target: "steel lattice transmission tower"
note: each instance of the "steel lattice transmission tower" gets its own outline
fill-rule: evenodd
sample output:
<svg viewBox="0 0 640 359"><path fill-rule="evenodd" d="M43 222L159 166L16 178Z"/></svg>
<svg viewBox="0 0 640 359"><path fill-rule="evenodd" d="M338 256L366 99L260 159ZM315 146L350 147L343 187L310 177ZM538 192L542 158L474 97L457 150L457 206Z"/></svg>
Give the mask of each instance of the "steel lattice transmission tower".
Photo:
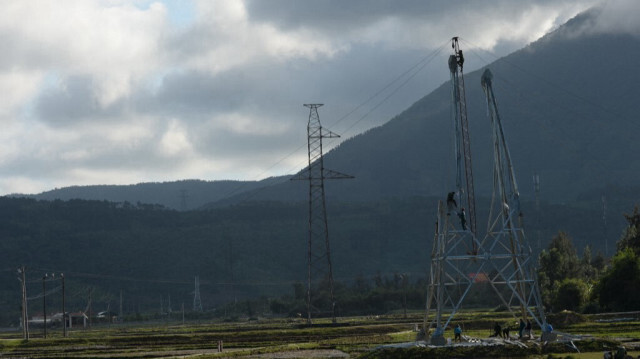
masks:
<svg viewBox="0 0 640 359"><path fill-rule="evenodd" d="M200 289L199 276L196 276L195 279L194 299L193 302L193 311L200 312L204 311L203 310L202 304L200 296Z"/></svg>
<svg viewBox="0 0 640 359"><path fill-rule="evenodd" d="M336 322L331 256L325 198L324 179L346 179L354 177L324 168L323 157L323 148L322 139L327 138L336 138L340 136L322 127L317 110L323 104L305 104L310 110L307 129L308 139L308 167L296 175L292 180L309 180L309 229L307 258L308 262L307 305L307 323L311 324L312 312L320 312L324 309L317 307L325 305L315 303L317 298L314 292L314 285L318 286L322 281L329 286L330 303L324 303L330 306L332 321Z"/></svg>
<svg viewBox="0 0 640 359"><path fill-rule="evenodd" d="M446 206L441 200L438 204L438 214L431 261L426 313L424 327L431 333L431 344L444 344L444 331L476 284L482 282L492 289L496 298L517 318L530 319L546 330L546 322L535 272L532 251L524 236L517 183L491 83L492 76L488 69L482 77L482 86L485 92L492 131L494 158L494 169L493 193L485 237L480 240L476 232L466 228L464 214L454 201L448 200ZM452 76L453 98L452 106L459 108L460 97L455 97L460 85ZM456 145L458 170L458 179L460 179L461 161L461 145ZM454 38L454 48L457 53L457 38ZM464 136L456 136L458 140L464 140ZM462 126L456 123L456 130Z"/></svg>

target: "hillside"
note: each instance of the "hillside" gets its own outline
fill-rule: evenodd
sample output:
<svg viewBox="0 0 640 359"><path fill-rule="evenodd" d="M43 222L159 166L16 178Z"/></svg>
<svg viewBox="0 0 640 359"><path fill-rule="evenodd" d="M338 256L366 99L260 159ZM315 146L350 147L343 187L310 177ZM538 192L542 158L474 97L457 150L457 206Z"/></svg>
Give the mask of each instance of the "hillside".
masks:
<svg viewBox="0 0 640 359"><path fill-rule="evenodd" d="M640 71L629 71L629 59L640 57L640 38L627 34L584 32L599 14L596 9L576 17L558 29L526 47L486 65L495 74L494 87L503 124L510 147L522 198L533 200L532 174L538 173L541 181L540 198L557 203L571 201L586 192L603 192L607 186L633 186L640 175L640 159L636 154L634 134L640 130L634 115L640 111L640 102L634 100L640 93L634 84L640 81ZM356 179L348 181L327 181L327 196L346 201L373 201L385 198L413 196L443 196L453 185L452 125L450 118L450 84L446 83L385 124L346 140L325 156L325 167L354 175ZM208 207L217 207L248 200L306 200L304 183L287 181L288 176L255 182L218 181L214 182L193 181L125 186L90 186L58 189L37 195L37 199L98 199L161 204L169 208L183 209L182 194L186 186L188 210L209 203ZM480 196L490 196L492 179L492 156L485 100L480 85L482 68L465 74L476 192ZM465 52L467 58L488 58L492 55L471 49ZM443 56L442 71L449 71ZM462 39L462 48L471 47Z"/></svg>
<svg viewBox="0 0 640 359"><path fill-rule="evenodd" d="M258 181L213 181L191 180L157 183L141 183L133 185L108 185L74 186L56 189L31 196L25 196L43 200L70 200L74 199L97 200L104 200L112 202L122 202L152 204L158 204L170 209L183 210L192 210L211 202L215 202L232 195L277 184L286 181L286 177L271 177ZM14 195L14 197L22 197L25 195Z"/></svg>
<svg viewBox="0 0 640 359"><path fill-rule="evenodd" d="M294 283L305 283L306 277L307 203L251 202L208 211L174 211L151 205L116 204L103 201L39 201L23 198L0 198L0 254L3 265L0 269L0 325L4 326L14 322L19 316L20 291L16 278L16 268L26 265L30 307L39 308L43 273L64 273L68 292L67 307L74 311L85 309L91 292L95 311L113 308L123 292L125 313L155 313L163 300L170 296L175 310L182 302L188 307L193 301L194 277L199 275L201 299L205 309L210 310L237 299L277 296L293 292ZM359 276L370 279L377 275L391 276L395 273L408 274L413 281L426 279L435 214L434 197L415 197L366 203L331 202L328 206L334 276L339 283L354 281ZM563 206L541 203L540 238L536 229L537 216L524 216L528 237L535 248L539 237L544 247L560 228L569 233L580 250L587 243L600 250L603 243L587 242L593 234L601 234L600 213L587 208ZM617 239L624 225L621 213L610 213L610 238ZM47 300L52 308L59 308L60 294L54 294ZM522 207L531 214L532 203L526 201ZM488 208L488 203L481 199L479 208Z"/></svg>
<svg viewBox="0 0 640 359"><path fill-rule="evenodd" d="M293 284L305 280L308 184L303 181L289 181L287 176L255 182L217 181L185 181L124 186L90 186L58 189L28 198L0 198L0 261L4 264L0 274L0 322L17 319L19 295L14 269L27 265L32 293L36 299L42 273L63 272L69 277L69 307L83 309L93 288L95 305L105 309L114 303L121 289L125 294L127 311L149 311L158 307L162 297L170 295L175 304L192 300L194 276L200 276L203 305L209 309L240 297L277 295L290 292ZM640 200L640 164L634 136L640 128L633 119L640 110L636 85L640 76L627 62L640 54L640 39L628 35L584 34L579 31L597 12L579 15L564 26L527 47L489 65L494 75L495 92L521 189L526 233L534 247L544 247L559 230L567 231L580 251L587 243L599 251L609 246L609 255L625 224L622 213L629 213ZM378 273L408 273L415 279L426 274L435 217L436 202L453 186L453 165L449 111L449 83L443 85L385 124L347 140L326 155L325 167L354 175L356 179L326 182L334 275L337 281L352 281L357 275L372 276ZM482 69L466 74L467 93L480 228L490 199L492 168L488 122L479 80ZM536 212L531 176L535 171L541 177L541 210ZM603 212L603 194L607 201Z"/></svg>
<svg viewBox="0 0 640 359"><path fill-rule="evenodd" d="M635 135L640 129L635 114L640 113L640 102L634 100L640 93L635 84L640 81L640 72L630 70L629 59L640 57L640 38L624 34L590 34L581 32L599 13L595 10L578 16L557 30L524 48L487 65L494 74L494 89L523 198L534 199L532 175L538 172L541 182L540 198L557 203L575 200L581 193L598 191L597 200L606 186L633 186L640 176L640 159L637 155ZM329 194L342 200L368 200L379 198L418 195L442 196L454 187L453 135L450 114L450 84L446 83L385 124L347 140L325 156L326 167L354 175L356 180L331 182ZM492 178L492 154L485 98L480 85L483 68L465 75L476 193L481 196L490 196ZM286 182L248 195L260 199L287 198L287 192L294 196L300 192ZM465 57L490 57L485 53L468 50ZM441 71L449 71L444 60ZM248 194L239 194L238 201Z"/></svg>

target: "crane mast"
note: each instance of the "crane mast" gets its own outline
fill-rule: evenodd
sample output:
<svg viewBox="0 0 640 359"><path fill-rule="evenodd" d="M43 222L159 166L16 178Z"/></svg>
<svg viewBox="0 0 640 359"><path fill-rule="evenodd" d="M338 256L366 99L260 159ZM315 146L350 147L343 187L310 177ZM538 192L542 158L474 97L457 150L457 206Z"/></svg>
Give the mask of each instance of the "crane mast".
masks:
<svg viewBox="0 0 640 359"><path fill-rule="evenodd" d="M469 131L463 71L464 59L463 52L459 49L458 37L452 37L452 47L455 53L449 57L449 68L451 73L452 95L452 118L454 122L456 138L455 142L456 160L456 185L457 193L460 197L462 203L462 194L466 192L466 206L468 210L468 219L470 231L475 235L477 233L476 228L476 217L474 188ZM473 253L478 252L474 241L473 242Z"/></svg>

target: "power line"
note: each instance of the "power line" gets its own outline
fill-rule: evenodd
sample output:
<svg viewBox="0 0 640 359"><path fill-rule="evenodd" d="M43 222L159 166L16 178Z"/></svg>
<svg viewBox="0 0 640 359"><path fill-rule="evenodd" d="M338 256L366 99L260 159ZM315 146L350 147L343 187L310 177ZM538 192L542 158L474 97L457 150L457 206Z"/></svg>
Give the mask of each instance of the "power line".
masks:
<svg viewBox="0 0 640 359"><path fill-rule="evenodd" d="M347 132L370 115L394 95L436 58L448 44L450 40L446 40L441 45L426 56L423 57L407 69L387 83L380 89L352 109L331 125L334 126L344 121L367 104L382 94L388 89L401 80L399 85L393 88L391 92L374 105L363 115L356 120L342 132ZM303 149L308 144L302 143L291 152L277 161L261 173L254 177L254 181L260 179L273 168ZM248 184L242 183L227 193L225 197L229 197L243 190ZM242 202L250 200L256 196L261 190L257 189L252 195L242 200ZM292 172L304 165L304 161L300 161L290 172Z"/></svg>

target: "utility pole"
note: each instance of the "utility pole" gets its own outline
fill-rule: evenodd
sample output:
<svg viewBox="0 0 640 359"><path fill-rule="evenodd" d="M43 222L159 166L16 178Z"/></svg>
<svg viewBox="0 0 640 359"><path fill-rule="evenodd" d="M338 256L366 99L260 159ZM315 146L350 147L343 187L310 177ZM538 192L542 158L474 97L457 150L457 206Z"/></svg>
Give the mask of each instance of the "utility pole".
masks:
<svg viewBox="0 0 640 359"><path fill-rule="evenodd" d="M88 310L89 316L89 328L93 327L92 326L92 298L93 288L91 288L89 294Z"/></svg>
<svg viewBox="0 0 640 359"><path fill-rule="evenodd" d="M607 232L606 207L606 196L602 194L602 210L603 230L603 236L605 247L605 256L608 256L609 251L608 248Z"/></svg>
<svg viewBox="0 0 640 359"><path fill-rule="evenodd" d="M21 319L22 321L23 339L28 341L29 337L28 322L27 299L26 290L26 270L25 266L21 266L23 267L18 268L18 272L19 276L18 278L21 283L21 294L22 298L21 307L22 317Z"/></svg>
<svg viewBox="0 0 640 359"><path fill-rule="evenodd" d="M65 307L65 278L63 273L61 273L62 287L62 305L63 325L63 337L67 338L67 315Z"/></svg>
<svg viewBox="0 0 640 359"><path fill-rule="evenodd" d="M120 290L120 295L119 312L119 317L118 315L119 320L118 320L121 324L123 321L123 297L122 290Z"/></svg>
<svg viewBox="0 0 640 359"><path fill-rule="evenodd" d="M309 225L308 248L307 255L308 259L307 312L307 324L311 326L312 300L312 282L327 280L329 285L332 322L336 322L332 267L329 240L328 225L326 212L324 179L348 179L354 177L324 168L323 156L322 139L327 138L337 138L341 136L322 128L317 110L323 104L305 104L310 110L307 129L308 139L308 167L290 180L309 180Z"/></svg>
<svg viewBox="0 0 640 359"><path fill-rule="evenodd" d="M235 295L235 291L234 266L234 258L233 241L230 236L226 236L226 241L227 245L225 258L226 258L227 273L228 283L226 284L227 302L233 302L232 312L236 312L236 304L237 300ZM226 308L225 306L225 318L226 316Z"/></svg>
<svg viewBox="0 0 640 359"><path fill-rule="evenodd" d="M46 284L45 284L47 277L48 279L48 274L45 274L42 279L43 297L43 317L44 321L43 330L43 338L45 338L46 340L47 334L47 326L46 305Z"/></svg>

